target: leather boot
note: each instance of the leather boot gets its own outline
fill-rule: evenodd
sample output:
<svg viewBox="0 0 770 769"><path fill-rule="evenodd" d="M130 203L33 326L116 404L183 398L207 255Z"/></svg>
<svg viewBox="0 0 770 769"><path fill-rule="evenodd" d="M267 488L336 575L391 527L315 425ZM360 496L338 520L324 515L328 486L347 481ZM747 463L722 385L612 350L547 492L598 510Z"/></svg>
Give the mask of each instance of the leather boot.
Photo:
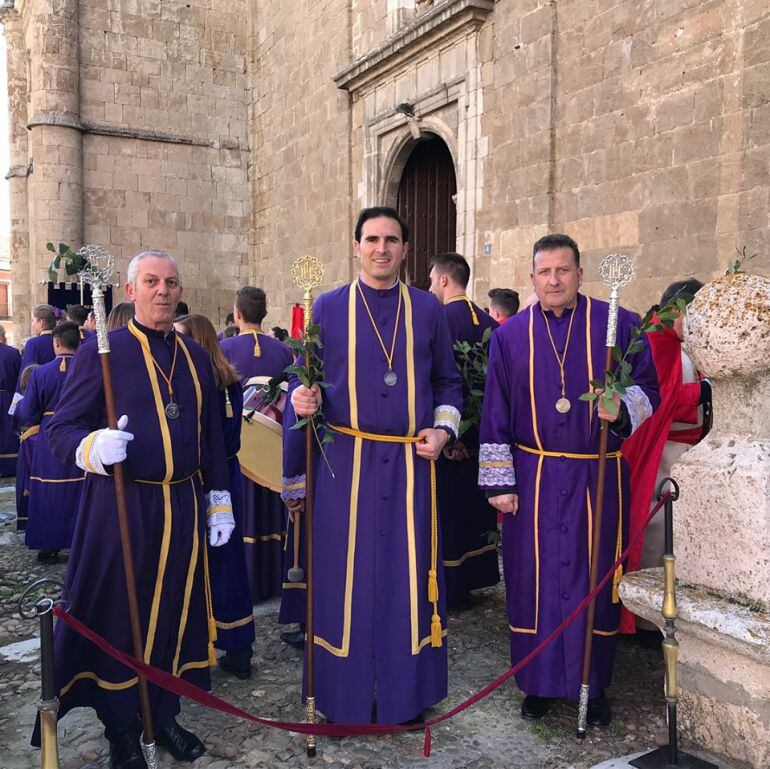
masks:
<svg viewBox="0 0 770 769"><path fill-rule="evenodd" d="M139 725L120 730L105 728L105 735L110 745L110 769L148 769L140 743L140 730Z"/></svg>
<svg viewBox="0 0 770 769"><path fill-rule="evenodd" d="M197 736L182 727L173 718L162 727L156 727L155 734L155 740L158 745L167 749L176 760L181 761L192 762L205 752L205 747Z"/></svg>

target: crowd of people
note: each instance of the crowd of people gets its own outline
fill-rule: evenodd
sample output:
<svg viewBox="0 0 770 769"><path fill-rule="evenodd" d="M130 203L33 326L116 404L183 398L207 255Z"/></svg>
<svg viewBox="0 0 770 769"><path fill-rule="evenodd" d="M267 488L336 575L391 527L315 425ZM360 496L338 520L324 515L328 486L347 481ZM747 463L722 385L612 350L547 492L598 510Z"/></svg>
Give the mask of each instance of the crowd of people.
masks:
<svg viewBox="0 0 770 769"><path fill-rule="evenodd" d="M315 692L317 709L331 722L421 723L424 711L447 696L447 611L473 609L473 591L498 583L498 526L500 531L512 664L527 655L565 619L588 592L590 563L598 557L600 574L610 568L650 509L653 485L680 453L703 436L711 391L682 353L681 311L670 329L652 330L627 358L632 383L610 401L581 399L604 369L608 303L579 292L584 274L578 245L566 235L550 234L533 244L533 295L520 310L518 293L508 288L491 289L486 310L469 298L470 264L458 253L436 254L431 264L429 293L407 285L398 277L410 243L407 224L394 209L378 207L360 211L352 244L361 271L354 281L318 296L312 311L322 345L323 386L301 384L283 328L264 329L268 300L261 287L241 287L221 332L182 303L182 275L173 255L149 249L131 259L125 301L113 307L108 320L117 429L107 428L104 385L92 313L80 305L69 307L61 323L50 305L37 305L23 353L0 343L2 474L16 475L18 526L41 563L53 563L69 549L64 595L69 612L121 650L132 651L112 467L122 462L145 662L208 689L212 664L241 679L252 676L253 604L281 597L282 640L301 649L305 645L304 499L313 482ZM109 742L112 768L144 769L136 676L60 622L55 632L55 671L60 717L78 705L95 708ZM544 718L556 699L578 699L586 617L582 616L517 675L524 719ZM587 724L598 727L611 723L609 688L619 632L635 632L633 615L621 615L617 572L597 598ZM283 426L283 475L280 492L254 479L238 462L244 418L251 409ZM184 762L204 753L202 741L178 723L179 697L150 685L150 702L156 743ZM592 553L592 520L596 494L600 420L610 423L600 552ZM662 553L657 522L633 552L627 568L658 564ZM617 323L620 348L630 345L639 316L621 307ZM320 436L312 466L306 468L304 424L318 416ZM663 306L701 286L692 280L674 284L660 300ZM284 394L275 404L261 404L259 397L284 379ZM486 378L485 387L461 374L469 366ZM479 419L470 418L470 403L483 397Z"/></svg>

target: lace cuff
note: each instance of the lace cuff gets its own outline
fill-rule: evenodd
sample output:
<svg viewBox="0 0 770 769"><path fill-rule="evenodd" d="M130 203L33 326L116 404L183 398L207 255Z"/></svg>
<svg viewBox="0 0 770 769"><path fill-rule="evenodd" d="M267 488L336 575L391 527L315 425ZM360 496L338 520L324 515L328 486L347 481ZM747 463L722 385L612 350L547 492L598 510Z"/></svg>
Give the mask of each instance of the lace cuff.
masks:
<svg viewBox="0 0 770 769"><path fill-rule="evenodd" d="M80 443L76 449L75 456L76 465L81 469L87 472L104 475L109 475L97 453L93 449L94 441L101 431L100 429L87 435Z"/></svg>
<svg viewBox="0 0 770 769"><path fill-rule="evenodd" d="M515 475L513 464L511 447L507 444L481 443L479 451L479 474L478 485L483 488L492 488L501 487L510 488L516 485Z"/></svg>
<svg viewBox="0 0 770 769"><path fill-rule="evenodd" d="M212 490L206 494L206 508L209 527L215 525L222 523L229 523L234 521L231 500L230 492L226 490Z"/></svg>
<svg viewBox="0 0 770 769"><path fill-rule="evenodd" d="M282 486L281 498L285 501L305 498L306 493L305 489L306 485L306 477L304 473L299 475L290 477L283 477Z"/></svg>
<svg viewBox="0 0 770 769"><path fill-rule="evenodd" d="M447 428L452 431L452 438L456 440L458 436L461 416L459 410L452 406L444 404L439 406L434 409L434 429L442 427Z"/></svg>
<svg viewBox="0 0 770 769"><path fill-rule="evenodd" d="M621 397L622 402L626 405L631 423L631 430L630 435L632 435L643 422L652 415L653 411L649 399L641 387L636 385L626 388L626 394Z"/></svg>

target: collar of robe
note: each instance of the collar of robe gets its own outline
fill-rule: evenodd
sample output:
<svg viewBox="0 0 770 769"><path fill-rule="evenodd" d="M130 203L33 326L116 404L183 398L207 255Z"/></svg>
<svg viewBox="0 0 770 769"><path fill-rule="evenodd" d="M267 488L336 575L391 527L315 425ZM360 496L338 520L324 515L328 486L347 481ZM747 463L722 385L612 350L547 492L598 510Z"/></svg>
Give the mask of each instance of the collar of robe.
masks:
<svg viewBox="0 0 770 769"><path fill-rule="evenodd" d="M359 275L358 281L359 285L364 293L369 297L381 297L393 295L395 293L400 290L401 279L397 278L394 284L387 288L375 288L366 284Z"/></svg>
<svg viewBox="0 0 770 769"><path fill-rule="evenodd" d="M166 331L151 329L140 323L134 315L133 322L137 329L149 337L155 338L167 342L171 341L172 343L176 333L172 325L171 331Z"/></svg>
<svg viewBox="0 0 770 769"><path fill-rule="evenodd" d="M576 299L576 303L574 307L564 308L561 316L557 316L553 310L543 308L541 303L538 300L538 304L540 304L541 310L549 319L552 318L558 322L567 319L568 320L571 314L579 307L582 297L583 296L578 292Z"/></svg>

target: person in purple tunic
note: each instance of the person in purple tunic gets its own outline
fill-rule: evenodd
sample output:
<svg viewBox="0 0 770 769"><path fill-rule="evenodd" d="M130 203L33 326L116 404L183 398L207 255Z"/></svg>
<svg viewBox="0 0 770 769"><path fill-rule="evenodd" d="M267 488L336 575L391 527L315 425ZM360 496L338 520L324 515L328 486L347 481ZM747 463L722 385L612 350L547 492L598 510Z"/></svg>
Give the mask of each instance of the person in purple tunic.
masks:
<svg viewBox="0 0 770 769"><path fill-rule="evenodd" d="M85 325L89 319L90 310L82 304L67 305L66 312L67 320L77 324L79 328L81 342L94 334L94 331L89 330Z"/></svg>
<svg viewBox="0 0 770 769"><path fill-rule="evenodd" d="M28 548L39 551L36 559L42 563L57 563L59 550L70 548L75 519L83 487L84 473L80 468L66 465L54 456L48 444L45 428L55 413L72 358L80 342L79 328L76 323L66 322L54 327L52 335L55 359L33 370L24 397L18 405L17 416L20 423L29 427L38 426L39 431L30 469L25 543Z"/></svg>
<svg viewBox="0 0 770 769"><path fill-rule="evenodd" d="M422 710L446 697L447 677L445 592L438 527L437 498L431 493L433 464L448 441L457 437L462 401L461 378L454 359L450 334L440 303L428 293L405 285L397 277L408 248L408 228L395 210L383 207L362 210L356 226L354 247L362 272L352 283L319 296L313 310L313 322L319 326L327 389L306 388L294 380L284 422L288 430L297 416L307 416L323 405L323 415L335 439L324 447L328 461L317 460L314 473L315 651L315 689L317 706L331 721L397 723L420 719ZM285 479L283 494L298 515L305 494L304 457L298 455L284 466L292 475ZM285 449L302 443L288 442Z"/></svg>
<svg viewBox="0 0 770 769"><path fill-rule="evenodd" d="M28 517L28 509L30 478L32 461L39 434L39 425L28 427L19 422L17 415L13 415L12 419L14 431L20 433L15 484L17 519L17 531L25 531ZM32 372L41 365L32 363L20 372L18 381L21 396L25 394Z"/></svg>
<svg viewBox="0 0 770 769"><path fill-rule="evenodd" d="M11 477L16 474L17 460L19 449L19 439L14 429L12 416L8 413L21 369L21 356L17 349L6 343L6 333L4 327L0 326L0 476Z"/></svg>
<svg viewBox="0 0 770 769"><path fill-rule="evenodd" d="M236 528L226 545L208 549L213 612L217 629L216 648L225 650L225 654L219 659L219 666L243 681L251 676L252 645L255 638L255 633L243 542L242 524L243 512L241 471L238 459L243 411L243 391L236 370L225 357L219 345L214 327L209 319L201 315L194 314L178 317L174 323L175 330L190 337L206 351L212 359L229 470L229 485Z"/></svg>
<svg viewBox="0 0 770 769"><path fill-rule="evenodd" d="M50 362L55 356L51 335L57 321L54 308L47 304L40 304L33 308L32 313L31 331L33 336L26 341L23 348L20 372L32 363L43 364ZM18 403L22 397L17 380L14 396L7 413L14 414Z"/></svg>
<svg viewBox="0 0 770 769"><path fill-rule="evenodd" d="M257 603L281 595L283 576L283 543L286 531L286 511L278 493L260 485L244 475L243 480L244 505L243 536L252 602ZM221 346L228 361L234 365L244 385L257 376L264 380L281 375L286 367L292 364L292 356L289 347L263 332L261 325L267 313L267 301L265 293L261 288L246 285L237 292L234 305L235 322L240 330L238 335L222 341Z"/></svg>
<svg viewBox="0 0 770 769"><path fill-rule="evenodd" d="M478 427L474 426L465 432L457 442L445 448L437 464L442 545L448 603L450 608L470 608L470 591L497 584L499 580L497 545L489 541L489 534L497 532L496 514L478 486ZM480 343L486 329L494 330L499 326L489 315L471 301L466 293L471 267L462 255L455 253L439 254L432 260L430 274L430 291L442 302L453 342ZM467 387L464 382L463 391L467 399Z"/></svg>
<svg viewBox="0 0 770 769"><path fill-rule="evenodd" d="M46 429L48 443L59 460L87 471L65 579L64 597L71 613L118 648L133 655L111 464L122 461L126 480L126 498L133 549L144 661L204 688L210 686L209 667L214 661L215 626L208 593L208 569L204 536L214 548L226 544L235 526L228 487L229 477L221 424L219 399L209 356L194 342L174 333L172 322L182 288L175 259L164 252L152 250L137 254L128 265L126 292L135 305L135 319L108 334L118 430L107 429L98 339L84 341L73 361L56 412ZM139 741L137 677L60 622L55 628L55 665L60 717L76 706L91 706L104 724L113 769L146 769ZM149 685L155 740L178 760L192 761L205 751L200 739L178 725L179 697Z"/></svg>
<svg viewBox="0 0 770 769"><path fill-rule="evenodd" d="M579 399L590 389L591 380L602 379L606 357L607 303L578 293L583 273L577 244L566 235L548 235L534 245L532 279L538 301L507 321L492 336L480 434L480 483L495 508L503 514L503 552L512 663L516 663L550 634L588 593L592 514L596 495L600 418L610 421L607 467L599 560L599 575L605 574L627 542L629 499L628 469L619 451L622 443L659 404L658 381L646 339L641 351L629 357L634 383L611 411ZM526 695L521 710L523 718L535 719L547 714L555 698L578 699L581 681L585 612L516 676L517 685ZM620 569L597 598L588 715L588 724L598 726L609 724L612 712L604 692L611 682L620 612L616 587ZM635 316L621 307L618 317L617 343L624 351L630 342Z"/></svg>

